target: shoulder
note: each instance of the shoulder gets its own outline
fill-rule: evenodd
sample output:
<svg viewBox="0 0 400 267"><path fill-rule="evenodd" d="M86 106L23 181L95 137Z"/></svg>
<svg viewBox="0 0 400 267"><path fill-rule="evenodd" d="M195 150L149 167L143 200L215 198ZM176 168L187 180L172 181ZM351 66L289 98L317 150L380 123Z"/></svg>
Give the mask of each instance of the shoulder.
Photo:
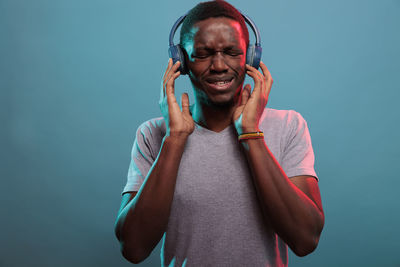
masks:
<svg viewBox="0 0 400 267"><path fill-rule="evenodd" d="M132 155L138 155L138 151L143 155L145 154L151 156L154 160L157 156L162 143L162 139L164 138L166 131L165 122L163 116L158 118L153 118L143 122L138 127L136 131L136 135L134 144L132 150Z"/></svg>
<svg viewBox="0 0 400 267"><path fill-rule="evenodd" d="M269 108L265 108L263 113L260 119L260 124L265 126L269 125L270 127L273 126L283 126L292 127L306 122L300 113L294 110L281 110Z"/></svg>
<svg viewBox="0 0 400 267"><path fill-rule="evenodd" d="M163 117L156 117L158 118L153 118L145 121L138 126L137 131L137 135L143 135L144 137L155 136L164 136L166 132L166 126L165 121Z"/></svg>

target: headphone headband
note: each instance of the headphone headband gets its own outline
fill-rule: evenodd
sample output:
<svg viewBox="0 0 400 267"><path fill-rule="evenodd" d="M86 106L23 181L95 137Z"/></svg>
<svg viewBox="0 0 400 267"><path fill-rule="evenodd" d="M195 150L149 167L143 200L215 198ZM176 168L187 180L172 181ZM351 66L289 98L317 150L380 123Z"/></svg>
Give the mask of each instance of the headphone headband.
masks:
<svg viewBox="0 0 400 267"><path fill-rule="evenodd" d="M183 74L188 74L188 69L185 60L183 49L180 44L175 45L173 41L174 36L177 29L186 17L188 13L185 13L183 16L179 17L177 21L174 24L170 32L169 39L169 49L168 51L170 59L171 57L174 65L178 61L182 62L178 70ZM246 63L258 69L261 58L262 51L260 34L258 29L255 24L250 18L239 11L243 17L246 23L250 26L253 31L255 35L256 40L254 45L249 45L246 52Z"/></svg>
<svg viewBox="0 0 400 267"><path fill-rule="evenodd" d="M173 46L174 45L173 40L173 38L177 29L187 15L189 13L185 13L183 16L179 17L177 21L174 24L170 32L169 39L169 46Z"/></svg>
<svg viewBox="0 0 400 267"><path fill-rule="evenodd" d="M259 31L255 24L251 18L244 14L239 11L243 17L246 23L250 26L252 30L255 35L256 40L255 43L256 46L261 46L261 39ZM186 13L180 17L178 19L174 24L170 32L169 39L169 46L174 46L174 44L173 39L177 29L183 22L188 13L188 12Z"/></svg>

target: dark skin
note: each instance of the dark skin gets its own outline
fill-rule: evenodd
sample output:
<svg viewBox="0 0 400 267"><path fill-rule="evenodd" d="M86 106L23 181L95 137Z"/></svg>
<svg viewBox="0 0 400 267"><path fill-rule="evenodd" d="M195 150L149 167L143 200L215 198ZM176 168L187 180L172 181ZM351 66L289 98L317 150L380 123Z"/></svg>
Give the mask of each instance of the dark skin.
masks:
<svg viewBox="0 0 400 267"><path fill-rule="evenodd" d="M197 31L192 42L185 43L185 51L192 51L192 53L186 53L188 58L187 64L190 71L189 76L193 86L195 98L195 103L192 113L194 120L199 124L213 131L218 132L229 126L232 122L232 116L238 102L246 73L245 63L246 43L242 36L240 24L231 20L227 23L220 23L229 20L226 18L214 18L202 21L196 24ZM214 90L209 85L208 80L229 79L233 78L232 85L226 90Z"/></svg>
<svg viewBox="0 0 400 267"><path fill-rule="evenodd" d="M116 234L121 243L122 253L129 260L136 263L146 258L157 244L165 231L171 206L179 163L188 137L194 130L195 122L215 132L221 131L233 123L238 134L260 130L258 126L261 115L267 103L273 80L265 64L261 62L261 72L254 68L245 64L245 55L246 47L239 23L231 19L222 17L209 19L194 24L194 38L185 44L188 59L189 75L193 85L195 99L195 103L190 111L188 95L184 93L181 99L182 111L179 107L174 94L174 81L181 74L177 72L180 62L173 65L171 59L164 75L159 104L167 126L167 131L158 157L146 179L145 186L138 192L124 194L116 224ZM267 146L263 139L240 141L249 165L261 208L265 217L278 234L289 246L296 255L303 256L309 254L316 248L324 223L324 217L318 183L314 177L306 176L287 177ZM219 79L229 80L229 86L216 88L209 84ZM254 79L254 88L252 93L250 85L243 86L245 73ZM154 216L159 220L153 221Z"/></svg>

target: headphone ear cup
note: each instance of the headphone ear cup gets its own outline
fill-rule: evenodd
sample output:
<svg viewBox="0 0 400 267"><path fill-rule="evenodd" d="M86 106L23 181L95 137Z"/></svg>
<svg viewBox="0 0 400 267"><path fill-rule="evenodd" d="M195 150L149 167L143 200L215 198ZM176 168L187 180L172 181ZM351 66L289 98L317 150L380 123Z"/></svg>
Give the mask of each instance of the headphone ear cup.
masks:
<svg viewBox="0 0 400 267"><path fill-rule="evenodd" d="M257 69L259 68L259 66L261 59L262 51L262 47L257 45L249 45L246 56L246 64L248 64L251 66L252 66Z"/></svg>
<svg viewBox="0 0 400 267"><path fill-rule="evenodd" d="M181 62L179 70L180 70L181 74L184 74L182 75L188 74L187 63L186 65L185 55L183 49L180 44L176 45L178 46L178 50L180 55L180 62Z"/></svg>
<svg viewBox="0 0 400 267"><path fill-rule="evenodd" d="M169 47L169 57L172 58L174 64L178 61L182 62L181 63L179 69L180 73L183 74L187 74L187 72L184 55L182 50L179 44L178 45L174 45Z"/></svg>

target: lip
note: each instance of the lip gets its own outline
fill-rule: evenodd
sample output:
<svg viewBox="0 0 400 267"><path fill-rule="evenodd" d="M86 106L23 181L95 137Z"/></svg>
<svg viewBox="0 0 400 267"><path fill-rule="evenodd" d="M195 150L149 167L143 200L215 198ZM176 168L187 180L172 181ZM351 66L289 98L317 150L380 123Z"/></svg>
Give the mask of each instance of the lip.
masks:
<svg viewBox="0 0 400 267"><path fill-rule="evenodd" d="M231 75L225 75L221 76L215 75L213 75L206 78L207 83L208 82L211 83L219 81L226 81L230 80L229 81L233 79L235 77Z"/></svg>
<svg viewBox="0 0 400 267"><path fill-rule="evenodd" d="M223 91L228 89L229 88L230 88L234 81L234 78L230 78L230 81L223 84L217 84L212 80L207 80L206 82L207 86L215 90L216 91Z"/></svg>

